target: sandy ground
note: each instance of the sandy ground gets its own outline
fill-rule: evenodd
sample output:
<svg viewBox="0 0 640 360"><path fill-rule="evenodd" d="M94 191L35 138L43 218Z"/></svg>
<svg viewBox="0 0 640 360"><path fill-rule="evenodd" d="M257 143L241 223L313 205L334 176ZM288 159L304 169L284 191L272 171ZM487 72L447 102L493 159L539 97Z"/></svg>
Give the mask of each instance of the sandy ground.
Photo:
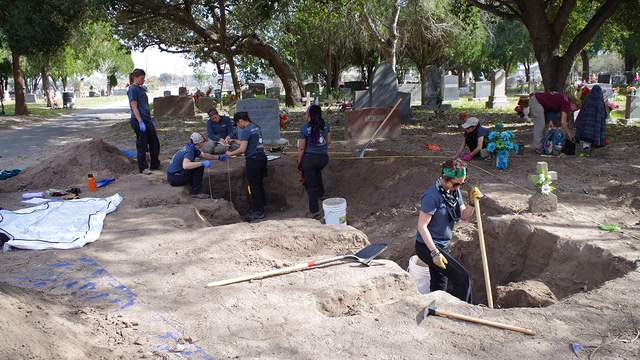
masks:
<svg viewBox="0 0 640 360"><path fill-rule="evenodd" d="M574 341L589 346L578 358L640 358L640 322L637 317L640 277L637 267L640 256L640 162L631 155L640 151L639 128L610 127L608 147L596 150L592 157L540 158L526 149L524 155L512 157L510 169L498 172L490 161L472 162L468 184L479 186L485 194L482 209L495 303L501 310L464 304L443 292L419 296L412 278L403 270L412 251L420 194L437 177L440 162L456 150L461 141L455 112L437 116L417 110L417 121L404 125L402 139L378 142L364 160L353 160L355 146L344 142L341 113L326 114L336 133L330 163L324 174L328 195L346 197L350 227L331 227L306 218L306 196L297 179L293 151L270 163L266 184L269 205L266 221L250 224L240 222L240 216L247 208L242 158L216 165L205 179L204 187L216 200L191 200L186 189L168 187L162 173L147 176L134 174L122 158L108 172L119 180L98 193L104 197L119 192L125 199L118 211L108 216L99 241L75 251L14 251L0 255L0 303L7 311L0 318L0 328L5 335L0 341L0 358L64 359L104 358L341 359L346 358L413 359L427 356L457 359L564 359L575 358L568 345ZM32 168L27 180L16 179L0 186L0 207L19 208L17 185L28 183L30 191L40 187L82 185L89 166L109 169L115 157L107 144L132 149L132 130L122 121L103 133L105 146L67 145L84 147L89 156L71 157L63 165L68 176L44 177L45 166ZM371 241L390 243L381 260L371 267L343 264L254 282L210 289L204 287L206 282L359 250ZM553 214L535 215L527 212L527 200L534 188L526 179L540 159L549 162L549 169L558 171L559 210ZM456 227L454 253L470 270L476 303L486 304L475 223ZM531 328L538 334L532 337L436 317L423 320L423 308L433 300L439 308ZM203 131L204 120L196 119L160 119L163 165L193 130ZM528 144L532 127L509 114L493 114L484 121L501 121L516 132L517 141ZM292 121L285 135L293 144L301 114L292 112ZM623 228L621 233L601 232L597 225L612 222ZM424 143L437 143L443 148L440 153L426 152Z"/></svg>

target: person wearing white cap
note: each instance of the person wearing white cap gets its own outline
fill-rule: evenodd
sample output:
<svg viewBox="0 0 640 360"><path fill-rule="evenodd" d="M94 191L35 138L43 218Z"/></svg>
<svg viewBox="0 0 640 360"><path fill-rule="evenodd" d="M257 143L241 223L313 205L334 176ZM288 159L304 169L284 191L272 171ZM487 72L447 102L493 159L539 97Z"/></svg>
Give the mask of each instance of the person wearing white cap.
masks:
<svg viewBox="0 0 640 360"><path fill-rule="evenodd" d="M469 117L461 126L465 132L463 141L455 157L457 158L461 158L465 161L470 161L474 158L479 157L485 157L488 155L483 150L486 146L484 139L489 133L488 129L482 127L478 118L474 117ZM463 156L466 147L470 150Z"/></svg>
<svg viewBox="0 0 640 360"><path fill-rule="evenodd" d="M210 197L201 193L202 181L205 168L211 168L213 160L226 161L226 155L218 155L208 154L201 151L206 142L204 136L197 132L190 135L190 142L174 154L167 169L167 180L171 186L182 186L190 183L192 197L202 199ZM196 161L197 157L205 159L201 161Z"/></svg>

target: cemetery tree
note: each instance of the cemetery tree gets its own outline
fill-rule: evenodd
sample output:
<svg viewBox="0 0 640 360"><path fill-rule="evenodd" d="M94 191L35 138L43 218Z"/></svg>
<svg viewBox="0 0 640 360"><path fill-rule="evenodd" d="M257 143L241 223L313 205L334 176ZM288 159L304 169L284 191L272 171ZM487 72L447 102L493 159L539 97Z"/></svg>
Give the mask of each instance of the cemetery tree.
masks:
<svg viewBox="0 0 640 360"><path fill-rule="evenodd" d="M40 58L43 88L48 101L50 101L49 90L49 71L52 57L65 43L86 15L88 10L89 0L68 1L64 0L44 0L39 2L27 0L0 0L0 24L6 37L7 43L12 52L12 60L16 98L16 115L24 115L28 113L24 96L24 81L20 64L20 56L23 55Z"/></svg>
<svg viewBox="0 0 640 360"><path fill-rule="evenodd" d="M176 53L191 54L199 52L213 56L221 53L231 65L235 56L244 55L255 56L268 62L282 82L286 93L286 103L291 106L302 97L295 74L290 65L280 54L278 50L268 42L270 28L275 18L288 11L289 1L280 0L183 0L170 2L161 0L112 0L110 10L117 24L118 33L132 46L143 49L149 47L156 46L162 51Z"/></svg>
<svg viewBox="0 0 640 360"><path fill-rule="evenodd" d="M440 2L432 0L409 0L406 8L407 12L399 21L401 32L399 51L402 56L410 59L418 70L422 86L421 91L421 101L424 106L426 100L427 74L427 67L431 65L442 66L446 63L448 45L453 41L456 29L454 23L446 21L447 11Z"/></svg>
<svg viewBox="0 0 640 360"><path fill-rule="evenodd" d="M392 0L390 9L388 0L377 0L371 1L365 0L361 0L361 15L365 26L369 31L374 40L378 43L384 60L395 68L396 64L396 57L397 43L400 35L398 31L398 23L402 8L406 6L408 0Z"/></svg>
<svg viewBox="0 0 640 360"><path fill-rule="evenodd" d="M12 73L11 64L9 60L10 52L9 50L3 47L3 35L4 34L0 33L0 115L5 115L4 101L5 95L6 89L7 91L8 80Z"/></svg>
<svg viewBox="0 0 640 360"><path fill-rule="evenodd" d="M636 14L638 4L631 1L622 3L621 8L601 32L603 43L603 48L615 51L623 57L625 74L627 79L627 83L632 83L634 77L634 73L640 66L640 23L635 16L630 16L630 14Z"/></svg>
<svg viewBox="0 0 640 360"><path fill-rule="evenodd" d="M453 39L447 51L447 61L446 65L450 68L454 69L460 74L468 70L472 70L477 81L480 75L484 70L487 59L485 42L488 42L488 32L481 18L479 10L473 7L463 6L457 6L457 2L452 2L449 11L455 21L456 26Z"/></svg>
<svg viewBox="0 0 640 360"><path fill-rule="evenodd" d="M591 41L598 31L609 18L614 15L618 7L624 0L599 0L597 9L578 33L569 40L566 48L562 49L561 44L563 35L567 29L572 12L581 12L583 9L576 5L584 3L577 0L553 0L549 1L531 0L467 0L467 3L490 13L508 20L516 20L522 22L527 29L529 33L534 51L539 64L546 91L561 91L564 87L575 58L586 45Z"/></svg>

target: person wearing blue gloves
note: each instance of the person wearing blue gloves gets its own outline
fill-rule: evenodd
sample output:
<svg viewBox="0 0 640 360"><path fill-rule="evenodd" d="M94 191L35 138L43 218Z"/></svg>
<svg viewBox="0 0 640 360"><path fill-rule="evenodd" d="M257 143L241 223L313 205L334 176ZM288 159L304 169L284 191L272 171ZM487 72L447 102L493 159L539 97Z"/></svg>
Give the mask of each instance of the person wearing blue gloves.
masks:
<svg viewBox="0 0 640 360"><path fill-rule="evenodd" d="M229 148L231 139L237 138L237 131L230 117L225 116L221 116L214 107L207 112L209 118L207 121L207 132L208 140L202 150L207 153L214 154L224 154Z"/></svg>
<svg viewBox="0 0 640 360"><path fill-rule="evenodd" d="M160 169L160 163L159 159L160 145L156 130L156 125L155 120L151 118L146 90L143 86L145 81L145 72L141 69L135 69L130 75L130 84L127 92L131 111L130 124L136 135L137 163L138 161L139 172L149 175L151 171ZM150 167L147 169L146 153L148 147L150 155Z"/></svg>
<svg viewBox="0 0 640 360"><path fill-rule="evenodd" d="M209 196L201 193L202 182L205 168L212 168L212 160L226 161L226 155L214 155L205 153L201 151L207 140L199 133L193 133L190 137L190 142L174 154L167 169L167 180L171 186L182 186L187 184L191 184L191 193L193 198L204 199L209 198ZM197 156L206 160L196 161Z"/></svg>

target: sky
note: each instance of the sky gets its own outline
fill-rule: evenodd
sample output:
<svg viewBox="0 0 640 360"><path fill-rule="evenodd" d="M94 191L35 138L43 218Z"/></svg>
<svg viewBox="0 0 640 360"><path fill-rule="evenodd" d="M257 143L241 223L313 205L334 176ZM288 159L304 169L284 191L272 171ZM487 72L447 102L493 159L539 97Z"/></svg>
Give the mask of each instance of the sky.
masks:
<svg viewBox="0 0 640 360"><path fill-rule="evenodd" d="M156 48L149 48L144 51L145 52L133 51L132 56L135 67L145 70L148 76L157 76L164 72L171 73L181 76L186 75L191 75L194 69L189 66L190 61L186 59L180 54L173 54L161 52ZM208 70L213 71L214 67L213 65L207 65Z"/></svg>

